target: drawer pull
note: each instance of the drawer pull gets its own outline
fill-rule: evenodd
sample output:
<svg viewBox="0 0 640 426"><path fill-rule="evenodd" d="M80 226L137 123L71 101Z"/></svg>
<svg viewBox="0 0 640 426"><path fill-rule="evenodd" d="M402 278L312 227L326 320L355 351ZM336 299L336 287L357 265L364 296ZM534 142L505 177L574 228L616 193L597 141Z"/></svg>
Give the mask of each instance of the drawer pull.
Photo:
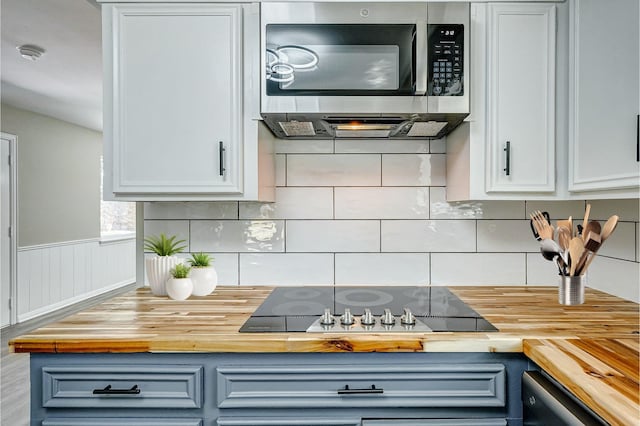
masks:
<svg viewBox="0 0 640 426"><path fill-rule="evenodd" d="M129 389L113 389L111 385L107 385L104 389L94 389L92 394L103 395L111 395L132 394L139 394L141 390L138 385L134 385Z"/></svg>
<svg viewBox="0 0 640 426"><path fill-rule="evenodd" d="M375 385L371 385L371 388L357 389L350 389L348 385L347 386L346 384L344 389L338 389L337 392L339 394L381 394L385 391L381 388L376 388Z"/></svg>

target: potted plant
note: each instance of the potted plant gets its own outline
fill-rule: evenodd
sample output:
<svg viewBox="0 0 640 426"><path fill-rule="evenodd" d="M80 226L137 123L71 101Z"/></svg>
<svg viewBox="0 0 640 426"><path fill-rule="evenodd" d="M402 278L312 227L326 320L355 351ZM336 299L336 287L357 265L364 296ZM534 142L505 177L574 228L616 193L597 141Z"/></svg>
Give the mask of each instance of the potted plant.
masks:
<svg viewBox="0 0 640 426"><path fill-rule="evenodd" d="M217 284L217 274L215 270L211 265L212 259L208 254L200 252L201 253L192 253L191 257L188 261L192 268L191 273L191 279L193 283L193 296L205 296L213 292Z"/></svg>
<svg viewBox="0 0 640 426"><path fill-rule="evenodd" d="M190 267L179 262L170 272L172 277L166 282L166 290L169 297L175 300L185 300L192 294L193 288L193 283L189 277Z"/></svg>
<svg viewBox="0 0 640 426"><path fill-rule="evenodd" d="M180 259L174 255L182 252L186 246L181 244L186 240L180 240L176 241L176 236L167 237L163 232L158 236L151 236L144 239L144 250L154 252L157 256L149 257L145 258L145 265L148 279L151 290L154 295L163 296L167 296L166 283L170 276L170 270L180 263Z"/></svg>

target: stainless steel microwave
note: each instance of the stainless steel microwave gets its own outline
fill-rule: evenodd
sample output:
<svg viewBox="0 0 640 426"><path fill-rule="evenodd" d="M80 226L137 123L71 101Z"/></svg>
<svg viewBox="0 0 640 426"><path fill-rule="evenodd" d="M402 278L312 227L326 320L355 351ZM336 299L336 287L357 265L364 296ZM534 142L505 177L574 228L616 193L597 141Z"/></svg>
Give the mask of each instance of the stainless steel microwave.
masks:
<svg viewBox="0 0 640 426"><path fill-rule="evenodd" d="M469 112L469 3L279 3L265 2L261 4L262 75L261 100L261 116L276 136L284 138L390 137L441 137L457 126Z"/></svg>

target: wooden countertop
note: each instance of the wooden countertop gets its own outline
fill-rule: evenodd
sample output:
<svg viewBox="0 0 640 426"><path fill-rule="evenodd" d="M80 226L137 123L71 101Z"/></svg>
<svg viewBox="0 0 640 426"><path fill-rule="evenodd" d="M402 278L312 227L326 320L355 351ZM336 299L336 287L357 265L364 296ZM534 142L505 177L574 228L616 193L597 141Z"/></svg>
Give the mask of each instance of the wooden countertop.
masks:
<svg viewBox="0 0 640 426"><path fill-rule="evenodd" d="M583 306L559 306L557 287L512 286L448 287L458 296L498 328L499 332L456 332L376 334L238 333L239 328L271 291L271 287L221 287L210 296L178 301L152 296L148 289L138 289L15 339L9 343L14 352L75 353L108 352L439 352L523 352L611 424L637 424L640 407L638 369L640 318L638 304L592 289L587 289Z"/></svg>

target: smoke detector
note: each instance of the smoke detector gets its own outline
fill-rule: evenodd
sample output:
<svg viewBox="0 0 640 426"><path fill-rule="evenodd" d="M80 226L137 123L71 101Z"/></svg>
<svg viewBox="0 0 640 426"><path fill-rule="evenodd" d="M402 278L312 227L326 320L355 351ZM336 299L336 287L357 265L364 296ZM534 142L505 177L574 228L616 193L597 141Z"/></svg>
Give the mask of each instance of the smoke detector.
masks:
<svg viewBox="0 0 640 426"><path fill-rule="evenodd" d="M45 50L37 45L25 44L26 45L17 46L16 48L24 59L35 61L39 59L45 52Z"/></svg>

